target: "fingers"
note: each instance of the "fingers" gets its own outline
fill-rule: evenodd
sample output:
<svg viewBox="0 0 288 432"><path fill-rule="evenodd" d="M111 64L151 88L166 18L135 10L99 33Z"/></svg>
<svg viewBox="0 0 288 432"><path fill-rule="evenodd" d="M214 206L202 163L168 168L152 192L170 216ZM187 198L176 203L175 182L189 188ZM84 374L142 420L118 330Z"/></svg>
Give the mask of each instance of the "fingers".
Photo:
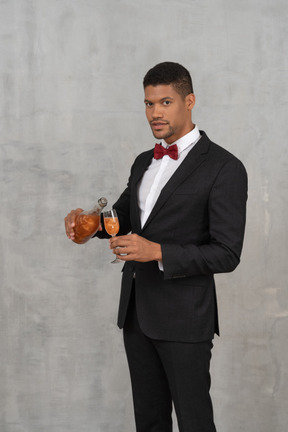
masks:
<svg viewBox="0 0 288 432"><path fill-rule="evenodd" d="M129 234L129 235L110 238L110 248L115 255L120 259L124 261L135 260L141 260L141 242L142 238L136 234Z"/></svg>
<svg viewBox="0 0 288 432"><path fill-rule="evenodd" d="M132 253L131 246L131 240L133 239L133 235L128 235L124 236L114 237L110 238L110 248L115 255L121 260L131 260L131 251ZM128 259L128 253L130 254Z"/></svg>
<svg viewBox="0 0 288 432"><path fill-rule="evenodd" d="M110 238L110 249L114 249L119 247L123 248L125 247L130 249L133 244L133 237L136 235L131 234L130 235L122 236L118 236Z"/></svg>
<svg viewBox="0 0 288 432"><path fill-rule="evenodd" d="M77 208L76 210L72 210L64 219L65 225L66 234L69 239L74 240L75 236L74 230L75 224L76 216L83 211L83 209Z"/></svg>
<svg viewBox="0 0 288 432"><path fill-rule="evenodd" d="M161 245L157 243L148 240L136 234L129 234L131 235L115 237L110 239L110 247L115 255L124 261L132 260L142 262L153 261L153 260L157 261L162 260L162 254Z"/></svg>

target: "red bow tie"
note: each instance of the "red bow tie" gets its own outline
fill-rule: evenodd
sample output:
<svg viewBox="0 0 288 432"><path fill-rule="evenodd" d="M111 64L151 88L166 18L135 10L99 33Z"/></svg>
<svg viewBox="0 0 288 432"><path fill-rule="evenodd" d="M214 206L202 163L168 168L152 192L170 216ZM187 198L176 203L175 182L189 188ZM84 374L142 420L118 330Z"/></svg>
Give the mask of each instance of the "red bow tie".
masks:
<svg viewBox="0 0 288 432"><path fill-rule="evenodd" d="M163 158L164 155L167 155L173 159L176 160L178 159L178 148L176 144L174 144L170 146L166 149L161 145L159 144L155 144L154 153L154 157L155 159L159 159Z"/></svg>

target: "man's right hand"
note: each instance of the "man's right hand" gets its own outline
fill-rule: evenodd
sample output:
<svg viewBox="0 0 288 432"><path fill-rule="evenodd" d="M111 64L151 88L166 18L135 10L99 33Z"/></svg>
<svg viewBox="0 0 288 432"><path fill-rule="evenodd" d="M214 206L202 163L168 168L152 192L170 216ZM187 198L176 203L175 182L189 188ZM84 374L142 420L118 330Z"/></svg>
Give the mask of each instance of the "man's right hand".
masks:
<svg viewBox="0 0 288 432"><path fill-rule="evenodd" d="M65 217L64 222L65 220L65 225L66 233L67 237L73 241L75 240L75 234L74 230L75 226L75 221L76 217L79 213L83 212L83 209L79 208L75 209L77 210L73 210Z"/></svg>

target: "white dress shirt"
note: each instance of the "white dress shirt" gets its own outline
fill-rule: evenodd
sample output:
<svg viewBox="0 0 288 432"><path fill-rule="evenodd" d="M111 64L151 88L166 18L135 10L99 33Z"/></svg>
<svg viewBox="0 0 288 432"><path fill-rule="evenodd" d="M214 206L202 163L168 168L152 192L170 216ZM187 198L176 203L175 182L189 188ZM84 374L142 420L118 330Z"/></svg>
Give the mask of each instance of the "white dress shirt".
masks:
<svg viewBox="0 0 288 432"><path fill-rule="evenodd" d="M143 227L151 212L163 188L173 174L183 161L189 152L201 137L197 126L195 125L194 129L190 132L173 143L178 145L178 159L174 160L167 155L163 156L163 158L157 160L153 158L151 163L145 172L139 184L138 193L138 203L140 211L141 225ZM167 148L169 147L165 141L161 139L160 144Z"/></svg>
<svg viewBox="0 0 288 432"><path fill-rule="evenodd" d="M151 212L163 188L176 170L181 164L189 152L191 150L201 137L197 126L195 126L193 130L171 144L177 144L178 148L178 159L174 160L167 155L164 155L162 159L155 159L153 158L151 163L145 172L139 184L138 191L138 204L140 211L141 227L143 227ZM161 139L160 144L167 148L169 147L165 141ZM160 270L164 270L161 262L159 262L159 266Z"/></svg>

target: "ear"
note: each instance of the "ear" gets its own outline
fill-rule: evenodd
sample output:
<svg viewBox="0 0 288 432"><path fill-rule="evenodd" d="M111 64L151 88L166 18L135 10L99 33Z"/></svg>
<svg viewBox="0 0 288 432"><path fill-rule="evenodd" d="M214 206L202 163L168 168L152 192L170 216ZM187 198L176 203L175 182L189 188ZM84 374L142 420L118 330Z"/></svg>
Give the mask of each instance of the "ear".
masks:
<svg viewBox="0 0 288 432"><path fill-rule="evenodd" d="M195 97L194 93L191 93L187 95L185 99L186 101L187 110L192 110L195 104Z"/></svg>

